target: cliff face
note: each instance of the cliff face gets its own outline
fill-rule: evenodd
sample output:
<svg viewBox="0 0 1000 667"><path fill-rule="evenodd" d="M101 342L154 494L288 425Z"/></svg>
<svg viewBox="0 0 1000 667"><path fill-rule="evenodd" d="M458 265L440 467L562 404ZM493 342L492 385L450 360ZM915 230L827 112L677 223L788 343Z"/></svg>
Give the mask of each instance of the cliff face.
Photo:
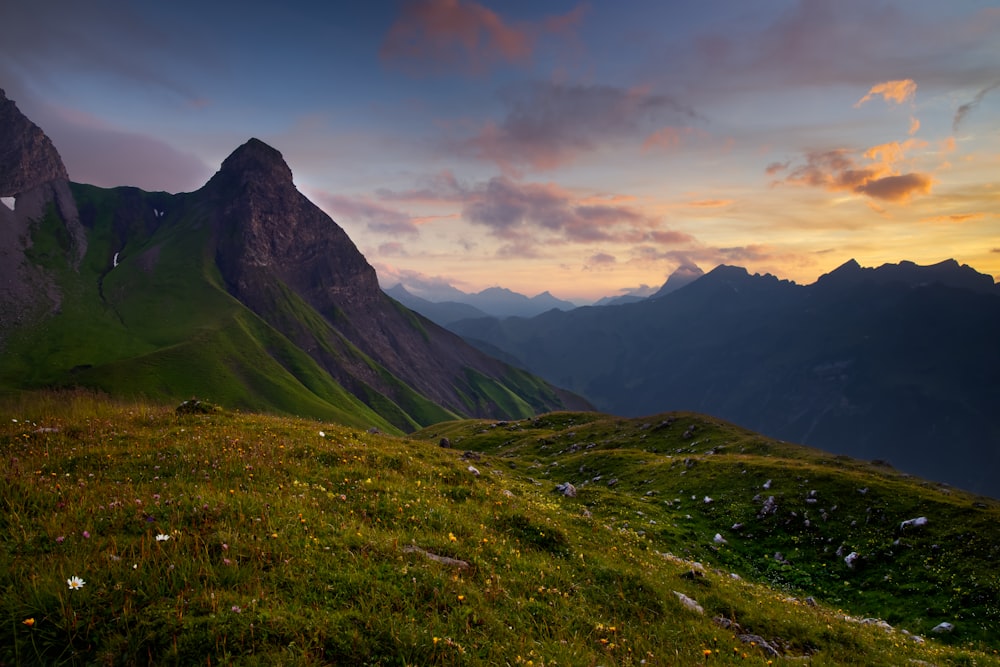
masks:
<svg viewBox="0 0 1000 667"><path fill-rule="evenodd" d="M374 390L398 402L406 402L399 380L450 411L484 417L494 415L497 406L482 398L469 400L479 392L470 384L469 373L502 380L512 369L466 344L457 336L407 310L386 296L378 284L376 273L342 228L294 187L292 173L277 150L254 138L232 152L205 187L193 195L213 214L216 262L230 293L308 352L334 377L358 396ZM287 315L287 300L300 299L317 311L336 332L333 336ZM587 408L590 404L566 393L566 407ZM370 359L391 373L390 377L372 365Z"/></svg>
<svg viewBox="0 0 1000 667"><path fill-rule="evenodd" d="M0 204L0 313L0 350L11 331L16 327L55 311L61 302L61 296L50 275L42 268L26 260L31 245L34 232L53 204L60 224L68 235L67 258L72 266L77 267L86 250L86 234L80 223L76 205L70 192L67 171L54 145L39 127L22 114L14 102L0 88L0 197L14 197L15 203L12 211L6 204Z"/></svg>
<svg viewBox="0 0 1000 667"><path fill-rule="evenodd" d="M69 181L64 164L53 144L40 128L22 114L14 102L8 99L4 91L0 88L0 197L17 197L44 184L56 181Z"/></svg>

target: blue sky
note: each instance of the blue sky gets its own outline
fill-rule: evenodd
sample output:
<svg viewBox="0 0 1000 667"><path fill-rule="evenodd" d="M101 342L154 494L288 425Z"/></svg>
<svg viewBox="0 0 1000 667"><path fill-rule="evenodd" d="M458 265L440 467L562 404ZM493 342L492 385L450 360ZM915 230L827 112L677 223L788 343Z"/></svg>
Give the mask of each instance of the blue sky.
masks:
<svg viewBox="0 0 1000 667"><path fill-rule="evenodd" d="M906 259L927 265L951 257L992 275L1000 274L1000 7L997 3L847 0L658 2L474 2L463 0L365 3L95 2L17 0L0 5L0 88L54 140L74 181L176 192L200 188L230 151L254 136L282 151L299 188L344 228L377 270L385 287L399 281L426 297L446 283L468 292L499 285L531 295L547 290L563 298L592 299L661 284L678 266L736 264L806 284L852 257L867 266Z"/></svg>

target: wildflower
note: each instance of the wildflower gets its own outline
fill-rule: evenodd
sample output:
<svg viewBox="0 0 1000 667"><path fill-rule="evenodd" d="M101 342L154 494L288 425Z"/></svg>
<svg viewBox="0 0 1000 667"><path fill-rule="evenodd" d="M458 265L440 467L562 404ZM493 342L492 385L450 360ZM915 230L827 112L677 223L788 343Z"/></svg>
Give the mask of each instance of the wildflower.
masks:
<svg viewBox="0 0 1000 667"><path fill-rule="evenodd" d="M157 534L155 538L157 542L167 541L170 539L170 535L164 534L160 533L162 534Z"/></svg>
<svg viewBox="0 0 1000 667"><path fill-rule="evenodd" d="M65 540L65 536L60 535L55 538L56 543L60 544Z"/></svg>
<svg viewBox="0 0 1000 667"><path fill-rule="evenodd" d="M324 438L325 438L325 432L323 431L319 431L319 437Z"/></svg>
<svg viewBox="0 0 1000 667"><path fill-rule="evenodd" d="M243 612L242 611L241 607L237 605L233 605L231 608L231 611L238 614Z"/></svg>
<svg viewBox="0 0 1000 667"><path fill-rule="evenodd" d="M449 532L448 537L449 541L453 542L457 542L457 537L451 532Z"/></svg>
<svg viewBox="0 0 1000 667"><path fill-rule="evenodd" d="M84 530L82 533L82 535L85 539L89 539L91 535L90 534L88 531Z"/></svg>
<svg viewBox="0 0 1000 667"><path fill-rule="evenodd" d="M77 590L81 588L85 585L85 581L75 575L66 580L70 590Z"/></svg>
<svg viewBox="0 0 1000 667"><path fill-rule="evenodd" d="M33 618L28 618L23 621L23 624L29 627L33 627L35 623L35 619Z"/></svg>
<svg viewBox="0 0 1000 667"><path fill-rule="evenodd" d="M227 565L231 565L232 562L231 559L225 558L223 560L224 565L229 566Z"/></svg>
<svg viewBox="0 0 1000 667"><path fill-rule="evenodd" d="M222 545L221 545L223 550L227 550L229 549L229 545L226 543L222 543Z"/></svg>
<svg viewBox="0 0 1000 667"><path fill-rule="evenodd" d="M458 595L457 598L458 601L461 602L465 600L465 596L463 595Z"/></svg>

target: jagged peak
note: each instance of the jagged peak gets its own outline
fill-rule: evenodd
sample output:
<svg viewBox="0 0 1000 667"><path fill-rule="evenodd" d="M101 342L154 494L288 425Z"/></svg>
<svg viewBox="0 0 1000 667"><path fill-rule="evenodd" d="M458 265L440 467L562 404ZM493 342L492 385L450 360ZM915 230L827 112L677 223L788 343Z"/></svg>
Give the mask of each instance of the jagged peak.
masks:
<svg viewBox="0 0 1000 667"><path fill-rule="evenodd" d="M0 197L17 197L41 185L55 181L68 181L67 171L58 152L47 135L20 111L15 103L7 97L5 92L0 88L0 153L4 158L0 163Z"/></svg>
<svg viewBox="0 0 1000 667"><path fill-rule="evenodd" d="M218 174L245 180L252 177L254 181L264 179L274 182L292 184L292 173L280 152L264 142L256 138L252 138L236 149L223 161Z"/></svg>

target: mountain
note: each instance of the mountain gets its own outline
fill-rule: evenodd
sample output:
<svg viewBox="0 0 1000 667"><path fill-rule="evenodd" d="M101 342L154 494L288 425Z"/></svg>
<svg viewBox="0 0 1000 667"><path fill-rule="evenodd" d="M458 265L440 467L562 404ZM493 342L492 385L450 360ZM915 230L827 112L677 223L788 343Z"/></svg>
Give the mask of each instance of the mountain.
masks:
<svg viewBox="0 0 1000 667"><path fill-rule="evenodd" d="M454 322L464 319L470 319L488 317L488 314L469 304L453 301L433 302L412 294L400 283L384 291L390 296L409 309L417 312L434 322L445 327Z"/></svg>
<svg viewBox="0 0 1000 667"><path fill-rule="evenodd" d="M770 436L860 458L885 460L902 470L989 495L1000 497L1000 346L1000 294L990 278L951 261L924 268L908 262L865 270L852 261L805 287L767 275L751 275L740 267L720 266L687 286L655 299L610 308L588 307L565 313L550 312L531 319L462 321L451 328L476 344L504 351L532 372L583 395L604 411L624 415L649 414L664 410L692 410L715 415Z"/></svg>
<svg viewBox="0 0 1000 667"><path fill-rule="evenodd" d="M571 310L576 308L576 304L555 297L547 291L530 298L524 295L505 288L497 287L488 288L477 293L466 293L449 286L445 288L435 288L435 293L445 298L425 298L412 294L401 284L387 290L389 294L408 307L441 324L472 317L530 317L553 309L562 310Z"/></svg>
<svg viewBox="0 0 1000 667"><path fill-rule="evenodd" d="M573 303L556 298L547 291L530 298L522 294L500 287L492 287L471 295L466 299L468 303L492 316L502 318L515 316L520 317L531 317L554 309L562 311L572 310L576 307Z"/></svg>
<svg viewBox="0 0 1000 667"><path fill-rule="evenodd" d="M664 285L649 298L658 298L677 290L695 281L704 275L703 269L693 264L681 264L668 278Z"/></svg>
<svg viewBox="0 0 1000 667"><path fill-rule="evenodd" d="M80 385L116 394L178 399L194 394L229 406L315 416L403 431L457 416L513 417L589 403L486 355L386 296L379 288L375 272L341 228L295 188L291 171L277 150L254 138L235 150L205 186L193 193L169 194L124 187L107 189L70 182L52 143L4 97L0 106L0 144L5 166L0 193L15 197L15 211L3 210L4 316L0 329L0 386L12 389Z"/></svg>

